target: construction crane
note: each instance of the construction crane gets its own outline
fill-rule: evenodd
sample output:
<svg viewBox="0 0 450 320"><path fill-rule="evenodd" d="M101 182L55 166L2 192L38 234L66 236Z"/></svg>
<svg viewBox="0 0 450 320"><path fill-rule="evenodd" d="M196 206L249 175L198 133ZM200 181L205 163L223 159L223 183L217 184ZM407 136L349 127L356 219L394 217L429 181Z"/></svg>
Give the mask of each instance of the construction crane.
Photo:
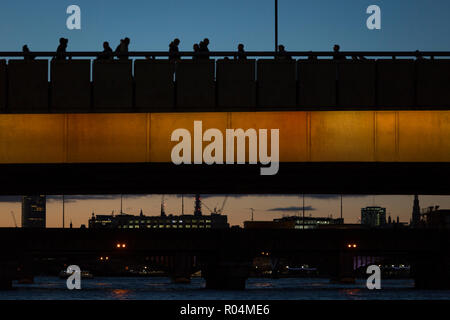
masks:
<svg viewBox="0 0 450 320"><path fill-rule="evenodd" d="M225 207L228 197L228 195L226 195L222 203L222 205L219 210L217 207L217 205L212 211L202 200L202 205L203 205L209 210L211 214L223 214L223 211Z"/></svg>
<svg viewBox="0 0 450 320"><path fill-rule="evenodd" d="M213 211L214 210L211 210L203 201L201 202L204 207L206 207L206 209L208 209L212 215Z"/></svg>
<svg viewBox="0 0 450 320"><path fill-rule="evenodd" d="M228 199L228 195L226 195L224 199L221 207L218 212L219 214L223 214L223 211L225 206Z"/></svg>
<svg viewBox="0 0 450 320"><path fill-rule="evenodd" d="M253 208L248 208L251 212L251 221L254 221L254 215L255 209Z"/></svg>
<svg viewBox="0 0 450 320"><path fill-rule="evenodd" d="M13 211L11 211L12 219L13 217L14 224L16 228L18 227L16 222L15 215Z"/></svg>

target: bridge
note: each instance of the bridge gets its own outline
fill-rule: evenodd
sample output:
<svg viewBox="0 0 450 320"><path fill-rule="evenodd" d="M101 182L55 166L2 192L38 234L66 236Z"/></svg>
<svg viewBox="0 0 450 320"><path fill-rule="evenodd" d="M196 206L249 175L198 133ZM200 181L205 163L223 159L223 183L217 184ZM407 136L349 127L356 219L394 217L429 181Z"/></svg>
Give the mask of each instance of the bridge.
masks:
<svg viewBox="0 0 450 320"><path fill-rule="evenodd" d="M105 263L99 258L107 256L112 260L116 257L124 258L129 257L148 262L153 256L162 257L167 261L168 270L173 277L189 277L194 272L201 269L207 288L222 289L243 289L252 266L253 258L258 257L263 252L269 255L273 266L273 273L277 272L277 262L281 259L297 260L306 263L315 263L321 271L336 280L354 277L356 258L360 256L374 256L402 258L411 264L411 271L417 288L427 289L450 288L450 282L450 235L448 230L426 229L372 230L206 230L201 231L165 230L136 230L50 229L35 230L29 229L0 229L0 241L2 247L0 280L5 288L11 285L11 281L25 275L32 276L34 271L45 258L54 260L63 257L71 264L80 264L83 268L83 261L91 261L90 267L97 268ZM349 248L348 244L355 244L356 248ZM17 272L17 266L22 268Z"/></svg>
<svg viewBox="0 0 450 320"><path fill-rule="evenodd" d="M289 53L302 59L273 59L273 53L248 53L249 57L261 58L242 61L230 59L235 53L211 53L211 57L229 57L229 59L198 61L184 59L176 63L160 58L168 53L141 52L129 54L137 60L90 61L77 58L95 57L98 53L68 53L69 60L51 62L47 60L11 59L0 64L0 194L87 194L168 193L276 193L393 194L450 194L450 63L446 52L348 52L343 55L373 57L378 59L338 61L313 57L332 57L333 53L314 52ZM413 267L417 288L449 287L449 233L441 230L327 230L319 231L234 230L207 232L140 232L85 230L36 230L0 229L0 243L7 244L0 265L0 280L6 288L16 276L17 265L33 265L33 259L58 256L95 258L102 254L115 255L117 241L127 242L127 253L137 256L169 256L173 275L185 275L194 270L201 270L209 288L243 288L251 259L261 251L270 252L274 260L287 256L316 260L332 278L339 279L353 274L352 261L359 255L389 255L406 257ZM224 137L227 129L279 130L279 169L276 175L260 175L261 164L249 164L250 148L246 150L245 164L173 164L171 155L176 143L170 138L174 131L183 127L196 140L195 121L201 121L199 149L193 146L189 161L195 162L195 153L205 147L203 132L215 128ZM20 53L2 52L0 56L30 58ZM355 251L345 246L350 241L359 243ZM53 53L33 53L34 57L50 57ZM226 149L222 144L222 156L217 160L226 161ZM271 139L265 147L271 151ZM191 264L193 256L199 264Z"/></svg>
<svg viewBox="0 0 450 320"><path fill-rule="evenodd" d="M367 60L333 60L331 52L290 52L301 59L273 59L273 52L248 52L248 60L233 60L234 52L211 52L211 56L225 59L195 60L183 59L176 63L163 59L168 53L152 52L131 52L129 56L136 59L110 61L81 59L99 55L94 52L67 53L68 60L51 60L44 60L16 59L24 53L2 52L0 56L11 58L0 62L0 166L3 173L0 179L0 192L4 194L45 193L132 193L173 192L296 193L449 194L449 185L442 182L450 178L449 162L450 158L449 143L450 73L449 52L342 52L348 56L366 56ZM172 131L184 127L193 134L193 121L202 121L204 130L215 127L223 132L228 128L280 129L279 172L273 176L259 176L260 166L246 164L210 165L199 164L175 166L171 161L171 151L175 144L170 138ZM35 52L33 58L50 57L55 53ZM429 177L440 177L431 183ZM183 57L194 54L182 52Z"/></svg>

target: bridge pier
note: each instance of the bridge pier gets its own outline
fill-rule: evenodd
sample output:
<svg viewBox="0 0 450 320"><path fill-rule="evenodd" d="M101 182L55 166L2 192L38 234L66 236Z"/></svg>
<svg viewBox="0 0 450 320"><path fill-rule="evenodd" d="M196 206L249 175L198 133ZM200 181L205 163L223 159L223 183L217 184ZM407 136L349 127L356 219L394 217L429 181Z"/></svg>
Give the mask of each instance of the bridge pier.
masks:
<svg viewBox="0 0 450 320"><path fill-rule="evenodd" d="M354 259L355 253L348 250L342 250L331 260L335 264L331 266L330 281L334 283L355 283Z"/></svg>
<svg viewBox="0 0 450 320"><path fill-rule="evenodd" d="M193 270L193 258L191 255L183 254L177 254L170 258L169 270L171 279L175 283L190 283L191 279L191 275Z"/></svg>
<svg viewBox="0 0 450 320"><path fill-rule="evenodd" d="M17 278L19 283L22 284L32 284L34 283L33 262L33 258L32 256L27 254L28 255L22 256L21 262L18 268L17 269Z"/></svg>
<svg viewBox="0 0 450 320"><path fill-rule="evenodd" d="M210 264L205 267L202 271L202 275L206 282L206 289L221 290L245 290L246 281L249 275L250 271L250 266L248 263L238 262L223 262L216 264Z"/></svg>
<svg viewBox="0 0 450 320"><path fill-rule="evenodd" d="M415 289L436 290L450 290L450 257L443 254L433 253L428 253L426 254L421 254L415 257L414 261L411 267L412 274L415 281Z"/></svg>
<svg viewBox="0 0 450 320"><path fill-rule="evenodd" d="M14 267L12 264L8 263L0 263L0 290L11 290L12 288L12 282L14 278Z"/></svg>

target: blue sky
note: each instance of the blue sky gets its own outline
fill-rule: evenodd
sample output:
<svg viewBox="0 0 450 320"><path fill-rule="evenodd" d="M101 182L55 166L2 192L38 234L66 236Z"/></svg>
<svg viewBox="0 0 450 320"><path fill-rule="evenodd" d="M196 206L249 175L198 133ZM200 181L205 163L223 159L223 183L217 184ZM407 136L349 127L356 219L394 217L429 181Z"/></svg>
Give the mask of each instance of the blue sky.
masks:
<svg viewBox="0 0 450 320"><path fill-rule="evenodd" d="M181 39L181 50L191 50L193 43L207 37L211 39L210 50L234 50L239 42L244 43L248 51L273 50L274 36L274 0L175 0L155 1L141 0L119 1L93 0L42 0L38 1L20 0L2 0L0 15L0 51L19 51L25 42L34 51L55 50L59 36L70 38L69 51L100 50L103 41L108 40L113 48L118 44L120 38L127 36L132 40L130 50L166 50L171 39L177 37ZM369 0L313 0L279 0L279 42L285 45L288 50L330 50L334 43L339 43L344 50L450 50L450 22L448 18L450 0ZM66 8L72 4L80 5L82 12L82 31L69 31L66 27ZM382 12L382 30L371 30L366 29L367 7L373 4L379 5Z"/></svg>

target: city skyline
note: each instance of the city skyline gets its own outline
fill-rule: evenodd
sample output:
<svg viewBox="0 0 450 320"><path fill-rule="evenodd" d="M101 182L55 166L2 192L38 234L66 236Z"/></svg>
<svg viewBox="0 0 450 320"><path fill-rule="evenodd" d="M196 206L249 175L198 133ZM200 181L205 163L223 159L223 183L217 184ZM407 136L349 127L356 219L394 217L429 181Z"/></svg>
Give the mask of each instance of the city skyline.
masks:
<svg viewBox="0 0 450 320"><path fill-rule="evenodd" d="M302 195L229 195L224 211L231 226L236 225L243 226L243 222L251 219L251 208L255 209L254 220L268 221L285 216L302 215ZM358 223L361 215L361 208L372 205L386 207L386 219L390 215L394 221L398 215L401 222L409 223L412 215L414 195L387 195L383 196L359 195L343 195L343 215L345 223ZM87 226L91 213L102 214L120 213L120 195L98 195L96 196L66 196L65 205L65 227L68 228L72 220L73 227L78 228L83 224ZM305 216L320 217L327 217L331 215L335 218L340 217L340 195L305 195ZM123 195L123 213L138 215L142 208L144 215L155 216L160 214L161 202L161 195ZM11 215L12 210L15 215L15 219L18 226L22 226L20 217L21 207L20 196L1 196L0 201L0 227L14 227L14 221ZM62 228L62 196L49 196L47 200L47 228ZM421 209L438 205L442 208L450 208L450 196L419 196ZM181 195L165 195L165 202L166 214L181 215L182 205ZM202 195L202 201L209 209L203 206L203 214L207 215L216 207L221 208L225 195L216 196L208 195ZM184 199L184 214L192 214L194 210L194 195L186 195Z"/></svg>

